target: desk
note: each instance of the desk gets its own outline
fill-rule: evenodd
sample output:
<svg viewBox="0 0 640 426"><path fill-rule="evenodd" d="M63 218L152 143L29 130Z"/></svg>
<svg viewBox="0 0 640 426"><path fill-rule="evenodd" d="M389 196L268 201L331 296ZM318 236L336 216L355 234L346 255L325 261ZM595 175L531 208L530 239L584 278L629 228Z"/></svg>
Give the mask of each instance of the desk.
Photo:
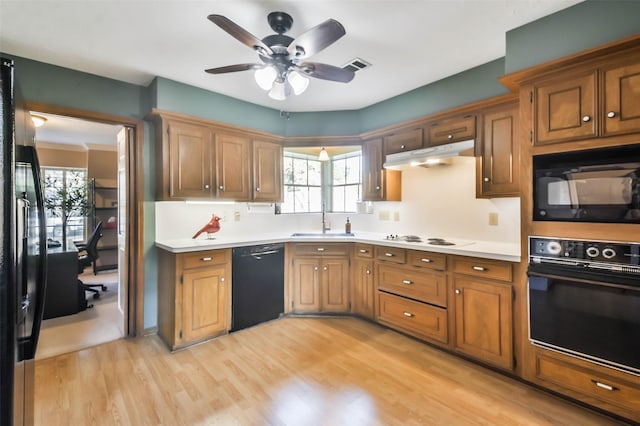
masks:
<svg viewBox="0 0 640 426"><path fill-rule="evenodd" d="M86 301L84 291L80 291L78 284L78 250L72 243L68 243L66 251L61 247L49 248L47 256L47 285L46 287L43 319L47 319L74 314L86 309Z"/></svg>

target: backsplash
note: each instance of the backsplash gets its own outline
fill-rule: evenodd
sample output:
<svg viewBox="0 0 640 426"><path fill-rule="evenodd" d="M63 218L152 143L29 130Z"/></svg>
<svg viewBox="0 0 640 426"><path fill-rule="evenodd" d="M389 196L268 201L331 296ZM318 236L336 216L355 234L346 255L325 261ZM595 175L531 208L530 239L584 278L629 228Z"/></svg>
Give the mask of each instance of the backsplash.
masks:
<svg viewBox="0 0 640 426"><path fill-rule="evenodd" d="M415 234L425 237L445 237L515 243L520 242L520 211L519 198L475 199L475 157L456 157L451 165L403 171L402 202L374 202L373 214L345 214L327 213L333 232L344 232L344 223L349 216L354 234L360 231L401 234ZM156 240L189 238L215 214L222 218L220 235L232 235L247 236L266 233L321 232L321 214L275 214L273 205L239 203L227 204L188 204L184 202L156 202ZM489 225L489 213L498 213L498 226Z"/></svg>

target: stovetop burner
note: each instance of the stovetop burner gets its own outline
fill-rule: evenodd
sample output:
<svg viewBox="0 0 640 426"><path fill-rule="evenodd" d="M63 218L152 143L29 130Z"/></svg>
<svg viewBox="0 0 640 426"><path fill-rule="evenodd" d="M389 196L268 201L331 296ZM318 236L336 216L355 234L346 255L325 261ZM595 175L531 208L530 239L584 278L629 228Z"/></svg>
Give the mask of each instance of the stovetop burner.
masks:
<svg viewBox="0 0 640 426"><path fill-rule="evenodd" d="M442 238L428 238L427 241L428 244L433 245L448 246L455 245L455 243L446 240Z"/></svg>
<svg viewBox="0 0 640 426"><path fill-rule="evenodd" d="M385 240L394 241L398 241L413 242L418 243L422 242L422 240L419 236L413 235L404 235L390 234L384 237Z"/></svg>

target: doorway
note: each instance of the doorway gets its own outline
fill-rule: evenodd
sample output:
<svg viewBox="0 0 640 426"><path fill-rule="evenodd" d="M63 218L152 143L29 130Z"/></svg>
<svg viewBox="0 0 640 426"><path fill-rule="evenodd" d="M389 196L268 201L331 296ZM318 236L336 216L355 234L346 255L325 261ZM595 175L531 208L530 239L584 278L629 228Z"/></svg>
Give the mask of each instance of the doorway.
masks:
<svg viewBox="0 0 640 426"><path fill-rule="evenodd" d="M103 175L98 182L100 186L113 189L111 196L101 198L100 212L107 215L106 219L114 234L109 249L113 252L102 264L103 271L94 273L94 268L87 268L80 278L88 284L100 283L102 281L120 283L108 293L102 293L101 298L93 301L95 305L103 305L103 300L115 296L118 308L121 314L118 326L120 336L136 336L142 328L143 285L142 222L142 181L143 177L141 156L142 144L142 122L138 120L43 104L28 104L28 109L45 115L50 114L73 120L86 125L104 125L105 129L118 129L117 136L112 140L114 158L112 179L105 179ZM94 220L87 220L87 226L92 228L96 224ZM100 156L96 155L93 161L100 165ZM92 317L98 311L86 310ZM109 263L117 265L117 268L110 269ZM110 190L102 193L108 195ZM102 330L98 335L106 333Z"/></svg>

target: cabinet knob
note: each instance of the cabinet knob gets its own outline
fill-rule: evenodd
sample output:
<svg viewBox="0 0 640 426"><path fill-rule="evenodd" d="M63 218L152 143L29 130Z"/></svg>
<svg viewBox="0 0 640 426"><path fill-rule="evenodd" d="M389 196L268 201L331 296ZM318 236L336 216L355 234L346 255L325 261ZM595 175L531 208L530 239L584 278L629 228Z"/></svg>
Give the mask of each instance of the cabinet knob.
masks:
<svg viewBox="0 0 640 426"><path fill-rule="evenodd" d="M221 277L220 281L223 282L225 281L225 278L223 277Z"/></svg>
<svg viewBox="0 0 640 426"><path fill-rule="evenodd" d="M322 270L327 271L328 269L328 267L326 266L322 268L324 269Z"/></svg>
<svg viewBox="0 0 640 426"><path fill-rule="evenodd" d="M585 122L589 122L591 119L592 118L588 115L584 115L586 116L583 116L582 121Z"/></svg>
<svg viewBox="0 0 640 426"><path fill-rule="evenodd" d="M608 112L607 117L610 118L614 118L616 115L617 114L613 111L609 111L611 112Z"/></svg>
<svg viewBox="0 0 640 426"><path fill-rule="evenodd" d="M219 188L220 190L224 190L224 186L220 185L222 186L219 186Z"/></svg>
<svg viewBox="0 0 640 426"><path fill-rule="evenodd" d="M380 190L380 186L376 186L376 190Z"/></svg>
<svg viewBox="0 0 640 426"><path fill-rule="evenodd" d="M408 317L412 317L415 315L409 312L404 311L403 314Z"/></svg>
<svg viewBox="0 0 640 426"><path fill-rule="evenodd" d="M400 146L401 149L405 149L405 145L404 144Z"/></svg>
<svg viewBox="0 0 640 426"><path fill-rule="evenodd" d="M461 291L459 289L455 289L455 294L461 294Z"/></svg>
<svg viewBox="0 0 640 426"><path fill-rule="evenodd" d="M372 274L371 273L371 272L368 268L366 271L367 276L368 275Z"/></svg>
<svg viewBox="0 0 640 426"><path fill-rule="evenodd" d="M262 190L259 188L260 187L256 188L256 192L260 192Z"/></svg>
<svg viewBox="0 0 640 426"><path fill-rule="evenodd" d="M205 189L209 189L210 186L207 184L205 184L204 187Z"/></svg>
<svg viewBox="0 0 640 426"><path fill-rule="evenodd" d="M483 180L485 182L489 182L490 180L490 178L488 177L484 177Z"/></svg>
<svg viewBox="0 0 640 426"><path fill-rule="evenodd" d="M318 271L319 268L316 266L315 268L314 266L314 271Z"/></svg>
<svg viewBox="0 0 640 426"><path fill-rule="evenodd" d="M450 133L447 137L447 139L452 139L453 137L452 133L451 135Z"/></svg>

